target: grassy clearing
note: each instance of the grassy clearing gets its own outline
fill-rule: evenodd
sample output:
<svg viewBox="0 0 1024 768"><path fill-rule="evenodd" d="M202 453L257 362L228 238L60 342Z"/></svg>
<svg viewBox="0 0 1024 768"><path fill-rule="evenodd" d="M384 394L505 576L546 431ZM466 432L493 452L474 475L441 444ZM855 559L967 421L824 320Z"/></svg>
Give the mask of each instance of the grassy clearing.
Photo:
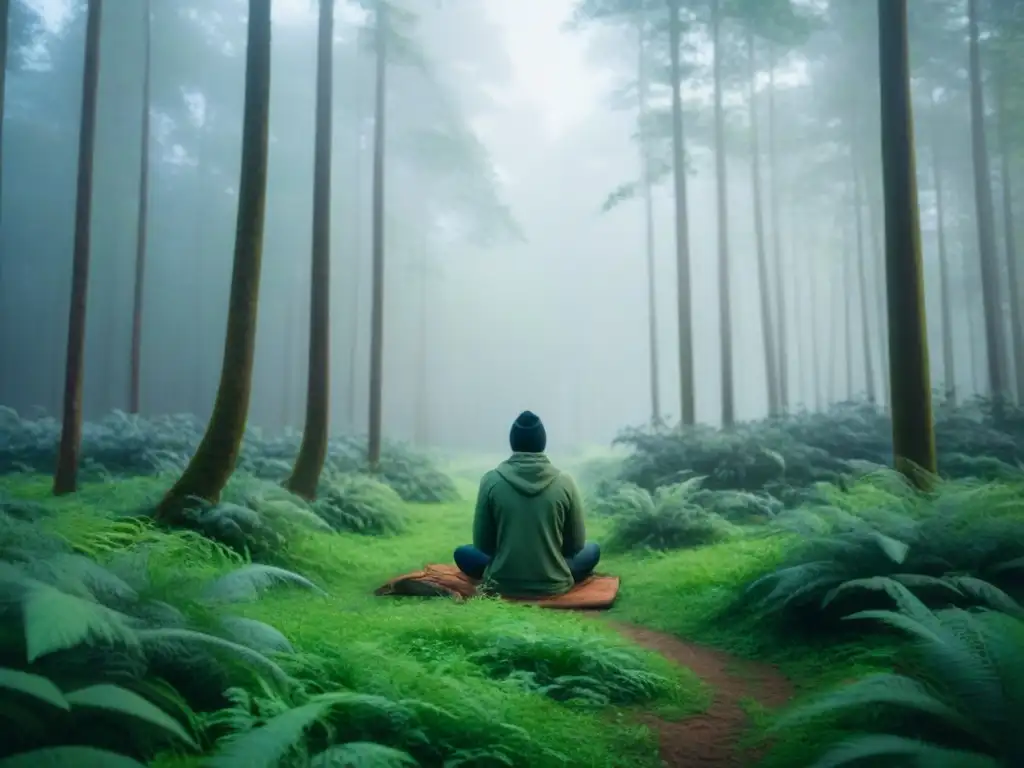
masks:
<svg viewBox="0 0 1024 768"><path fill-rule="evenodd" d="M653 735L631 722L630 708L644 707L675 718L699 711L709 703L709 693L689 671L629 645L598 620L484 599L461 605L447 600L388 599L372 597L372 590L389 577L429 562L449 561L453 547L469 534L472 504L407 505L407 530L397 537L372 537L349 534L305 534L289 544L288 560L327 590L329 597L293 592L276 593L233 608L234 614L268 622L290 639L299 653L281 664L298 678L328 690L343 689L437 705L453 716L448 724L433 724L432 740L451 740L464 752L495 737L483 731L501 723L523 729L536 749L531 765L562 764L552 753L571 753L574 765L657 765ZM213 577L238 564L236 559L192 534L158 532L150 524L125 517L152 500L165 485L161 477L86 485L78 495L53 500L47 477L19 476L0 480L0 492L19 499L36 500L55 512L42 525L85 553L98 557L148 546L153 580L158 591L173 593L176 580ZM190 760L173 759L172 764L188 765Z"/></svg>

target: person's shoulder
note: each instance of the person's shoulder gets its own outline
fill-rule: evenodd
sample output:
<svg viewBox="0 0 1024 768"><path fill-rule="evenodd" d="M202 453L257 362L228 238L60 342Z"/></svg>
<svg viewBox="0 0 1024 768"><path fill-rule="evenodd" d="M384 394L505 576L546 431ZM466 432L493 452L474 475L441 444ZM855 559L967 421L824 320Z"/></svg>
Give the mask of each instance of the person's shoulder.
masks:
<svg viewBox="0 0 1024 768"><path fill-rule="evenodd" d="M575 480L571 474L563 470L558 470L558 475L556 481L562 489L568 492L575 492L577 489L577 485Z"/></svg>
<svg viewBox="0 0 1024 768"><path fill-rule="evenodd" d="M500 475L496 467L485 472L482 476L480 482L480 490L491 488L500 478Z"/></svg>

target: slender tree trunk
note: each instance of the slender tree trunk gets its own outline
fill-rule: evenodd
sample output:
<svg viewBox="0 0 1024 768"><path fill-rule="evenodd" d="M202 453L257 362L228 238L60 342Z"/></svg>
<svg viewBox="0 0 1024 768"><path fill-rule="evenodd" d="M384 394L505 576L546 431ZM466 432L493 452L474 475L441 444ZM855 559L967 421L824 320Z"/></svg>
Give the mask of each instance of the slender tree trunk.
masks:
<svg viewBox="0 0 1024 768"><path fill-rule="evenodd" d="M840 345L841 330L838 307L841 281L839 276L841 264L833 259L827 268L829 301L826 310L826 320L828 347L828 404L832 405L839 402L839 395L838 386L839 377L837 368L839 360L838 350Z"/></svg>
<svg viewBox="0 0 1024 768"><path fill-rule="evenodd" d="M3 164L3 127L6 103L5 98L6 74L8 54L9 30L9 19L10 15L9 0L0 0L0 220L2 220L3 201L2 188ZM2 254L0 254L0 262L2 262Z"/></svg>
<svg viewBox="0 0 1024 768"><path fill-rule="evenodd" d="M868 287L866 273L867 250L864 243L863 209L864 186L860 161L851 142L851 158L853 162L852 172L853 176L856 236L856 259L857 281L860 303L861 327L864 372L867 400L873 404L877 402L877 397L870 328L870 315L868 305Z"/></svg>
<svg viewBox="0 0 1024 768"><path fill-rule="evenodd" d="M975 199L982 284L988 376L996 417L1002 416L1002 401L1008 393L1004 371L1003 356L1006 349L998 281L999 275L996 250L995 221L985 124L985 113L982 70L979 41L978 0L968 0L969 61L971 125Z"/></svg>
<svg viewBox="0 0 1024 768"><path fill-rule="evenodd" d="M88 0L78 156L72 279L64 382L62 428L53 487L54 495L70 494L76 491L82 432L82 412L86 318L90 257L92 193L98 86L100 70L100 35L103 0Z"/></svg>
<svg viewBox="0 0 1024 768"><path fill-rule="evenodd" d="M680 88L681 82L680 48L681 42L680 0L669 0L670 21L670 66L672 86L673 178L674 178L677 279L677 294L681 413L681 426L696 424L691 292L690 255L687 202L686 157L683 130L683 114Z"/></svg>
<svg viewBox="0 0 1024 768"><path fill-rule="evenodd" d="M781 196L779 181L779 165L776 133L777 125L775 76L776 62L774 48L770 46L768 97L768 120L769 156L771 165L770 182L770 192L772 231L772 248L775 267L775 307L777 327L777 366L779 401L781 411L786 412L789 407L789 371L786 300L784 279L783 256L781 241L781 226L779 208Z"/></svg>
<svg viewBox="0 0 1024 768"><path fill-rule="evenodd" d="M820 283L821 261L820 254L823 249L817 248L811 251L807 270L808 289L807 293L810 304L811 316L810 334L811 338L811 355L812 377L814 392L814 409L818 412L822 412L824 408L822 389L822 376L820 342L820 327L825 324L820 322L821 315L820 308Z"/></svg>
<svg viewBox="0 0 1024 768"><path fill-rule="evenodd" d="M886 303L885 253L879 234L882 223L879 201L876 197L876 191L881 185L866 186L867 224L870 237L875 279L875 314L878 327L877 336L880 352L880 372L882 383L883 408L887 408L891 402L890 381L887 350L888 344L888 325Z"/></svg>
<svg viewBox="0 0 1024 768"><path fill-rule="evenodd" d="M775 347L775 334L771 314L770 290L763 208L759 125L756 92L756 73L755 48L753 32L749 25L745 32L748 63L748 90L751 139L751 183L752 187L760 306L760 315L767 387L768 408L771 415L780 415L780 406L778 379L778 363Z"/></svg>
<svg viewBox="0 0 1024 768"><path fill-rule="evenodd" d="M718 275L721 366L721 412L722 426L728 428L735 424L735 391L734 387L731 314L731 289L730 282L728 200L727 175L725 150L723 96L722 91L722 54L720 42L720 0L711 0L712 39L714 62L715 159L716 163L718 236Z"/></svg>
<svg viewBox="0 0 1024 768"><path fill-rule="evenodd" d="M1001 162L1002 196L1004 235L1008 277L1008 288L1011 317L1011 330L1012 358L1014 366L1014 376L1011 381L1018 404L1024 403L1024 330L1018 269L1011 161L1011 143L1007 104L1006 62L1000 59L997 74L999 149Z"/></svg>
<svg viewBox="0 0 1024 768"><path fill-rule="evenodd" d="M932 413L928 345L915 165L906 0L878 0L881 124L889 320L889 340L892 401L891 407L895 461L897 468L919 485L928 485L915 466L933 474L937 469Z"/></svg>
<svg viewBox="0 0 1024 768"><path fill-rule="evenodd" d="M418 302L419 320L417 327L416 394L415 443L422 448L428 447L429 439L428 348L427 326L428 322L428 254L426 245L424 242L421 246L421 268Z"/></svg>
<svg viewBox="0 0 1024 768"><path fill-rule="evenodd" d="M368 463L372 472L379 468L382 438L382 426L384 303L384 207L385 195L384 191L386 69L387 7L385 0L377 0L376 79L374 133L372 222L373 230L373 252L369 410Z"/></svg>
<svg viewBox="0 0 1024 768"><path fill-rule="evenodd" d="M355 211L354 224L354 256L352 260L352 292L350 296L351 305L347 393L347 424L351 433L357 434L356 419L357 403L358 358L362 311L360 297L362 293L363 237L364 233L362 171L362 128L357 127L356 143L357 151L353 168L354 202L353 207ZM359 119L356 125L361 126L363 120Z"/></svg>
<svg viewBox="0 0 1024 768"><path fill-rule="evenodd" d="M216 503L237 463L249 411L256 335L266 197L269 109L271 77L271 0L249 0L241 168L234 257L221 377L212 413L204 437L183 474L163 499L156 512L156 520L170 524L185 523L183 512L190 499L197 498Z"/></svg>
<svg viewBox="0 0 1024 768"><path fill-rule="evenodd" d="M942 161L940 149L935 102L933 97L931 121L932 133L931 140L933 181L936 200L936 221L940 282L940 303L941 309L944 392L945 400L951 404L956 404L956 377L950 280L950 268L946 234L945 198L942 171Z"/></svg>
<svg viewBox="0 0 1024 768"><path fill-rule="evenodd" d="M645 242L647 277L649 368L651 408L651 424L656 427L661 421L660 393L659 352L657 320L654 219L649 145L647 135L647 125L649 86L647 70L644 20L642 15L638 22L638 109L642 135L640 145L640 155L645 223Z"/></svg>
<svg viewBox="0 0 1024 768"><path fill-rule="evenodd" d="M133 298L129 398L129 412L138 415L140 408L142 334L143 305L147 243L149 189L150 137L151 67L151 41L152 19L150 0L144 0L145 24L143 28L143 47L144 53L139 190L139 207L137 216L136 251Z"/></svg>
<svg viewBox="0 0 1024 768"><path fill-rule="evenodd" d="M298 456L292 473L285 484L289 490L309 500L315 499L320 477L327 454L330 418L330 288L331 218L330 213L333 123L332 118L334 0L320 0L318 26L316 119L314 156L309 344L305 424Z"/></svg>
<svg viewBox="0 0 1024 768"><path fill-rule="evenodd" d="M806 331L801 293L801 272L806 270L798 263L805 249L797 243L795 234L792 238L790 251L791 255L790 268L786 274L790 281L794 324L796 333L795 334L792 358L796 373L796 382L797 402L801 408L807 408L809 404L806 394L807 383ZM787 218L790 233L796 233L799 229L796 221L797 211L790 205Z"/></svg>
<svg viewBox="0 0 1024 768"><path fill-rule="evenodd" d="M849 402L855 398L852 327L852 282L850 278L850 270L853 257L853 235L851 228L853 223L847 213L847 219L844 223L844 239L840 270L840 281L843 298L843 341L845 369L846 398Z"/></svg>

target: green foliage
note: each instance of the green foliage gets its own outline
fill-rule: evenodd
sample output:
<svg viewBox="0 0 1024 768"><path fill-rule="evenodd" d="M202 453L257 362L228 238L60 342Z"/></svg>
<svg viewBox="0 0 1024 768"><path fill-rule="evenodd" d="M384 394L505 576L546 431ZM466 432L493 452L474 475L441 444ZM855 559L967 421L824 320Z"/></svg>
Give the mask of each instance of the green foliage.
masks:
<svg viewBox="0 0 1024 768"><path fill-rule="evenodd" d="M828 718L841 723L847 730L855 727L862 732L839 743L813 764L817 768L837 768L848 765L948 765L999 768L1019 765L1024 758L1024 736L1019 728L1024 702L1024 621L995 611L970 612L956 608L932 612L901 583L890 580L885 589L894 597L898 610L865 611L846 617L851 620L873 620L898 631L916 642L914 675L886 673L863 678L785 714L774 724L775 730L791 730L812 720Z"/></svg>
<svg viewBox="0 0 1024 768"><path fill-rule="evenodd" d="M782 620L790 627L830 624L852 610L883 605L892 598L886 589L894 581L930 605L988 606L1011 613L1024 615L1014 598L1024 594L1024 504L1018 487L947 483L930 495L917 493L894 474L884 473L864 481L850 496L863 496L868 504L859 510L852 504L794 511L781 515L776 525L783 531L800 536L778 569L752 582L740 602L765 617Z"/></svg>
<svg viewBox="0 0 1024 768"><path fill-rule="evenodd" d="M402 498L390 487L368 476L355 474L330 476L314 507L318 514L335 530L371 535L396 534L406 529Z"/></svg>
<svg viewBox="0 0 1024 768"><path fill-rule="evenodd" d="M718 513L701 505L695 496L700 490L700 479L688 481L658 488L653 494L635 485L624 485L598 503L595 512L612 518L612 535L608 545L613 550L647 549L666 550L701 546L725 539L734 533L734 527Z"/></svg>
<svg viewBox="0 0 1024 768"><path fill-rule="evenodd" d="M82 475L86 478L100 479L181 471L201 440L204 427L196 418L185 415L157 417L148 420L116 411L100 422L84 424L82 444ZM61 425L50 418L29 419L20 417L8 407L0 410L0 475L24 471L49 473L55 465ZM427 457L402 444L388 443L383 447L379 477L407 501L434 503L455 501L458 497L453 481L433 466ZM270 436L251 428L246 434L238 469L257 478L279 482L288 477L301 440L299 433ZM325 475L358 472L365 469L366 441L352 437L331 439L325 466Z"/></svg>

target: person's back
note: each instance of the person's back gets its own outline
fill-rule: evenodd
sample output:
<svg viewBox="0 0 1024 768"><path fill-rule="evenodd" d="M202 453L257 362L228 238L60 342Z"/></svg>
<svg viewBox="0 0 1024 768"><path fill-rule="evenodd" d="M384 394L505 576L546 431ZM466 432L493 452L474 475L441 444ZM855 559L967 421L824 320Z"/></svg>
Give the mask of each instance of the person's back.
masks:
<svg viewBox="0 0 1024 768"><path fill-rule="evenodd" d="M526 597L561 594L589 575L597 564L600 554L596 544L586 544L582 498L572 478L554 467L545 454L546 434L540 419L528 411L520 415L509 433L513 456L482 477L476 507L472 547L461 547L455 551L455 561L463 571L476 578L484 578L493 589L501 594Z"/></svg>

